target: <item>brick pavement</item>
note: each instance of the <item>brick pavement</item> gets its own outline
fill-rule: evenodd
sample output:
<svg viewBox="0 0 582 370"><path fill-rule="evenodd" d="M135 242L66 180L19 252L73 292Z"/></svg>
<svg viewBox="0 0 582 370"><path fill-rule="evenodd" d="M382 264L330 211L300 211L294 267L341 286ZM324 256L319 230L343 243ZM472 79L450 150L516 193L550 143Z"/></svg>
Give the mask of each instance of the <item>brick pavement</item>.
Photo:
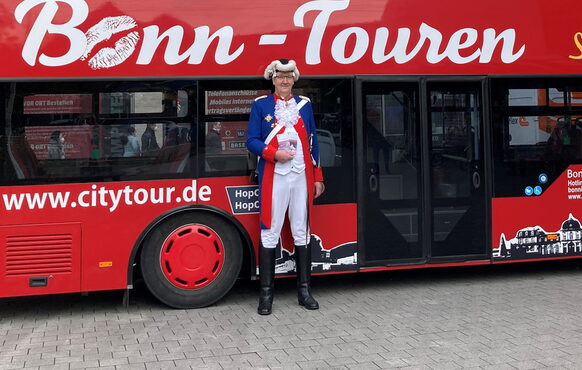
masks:
<svg viewBox="0 0 582 370"><path fill-rule="evenodd" d="M141 286L132 295L128 309L122 306L120 292L93 293L88 296L71 295L0 300L0 369L200 369L255 369L387 369L392 368L415 369L582 369L582 262L567 261L560 263L402 271L314 278L313 291L321 306L320 311L307 311L297 305L293 279L277 280L274 314L264 317L256 314L258 282L239 282L228 296L213 307L194 310L174 310L157 303Z"/></svg>

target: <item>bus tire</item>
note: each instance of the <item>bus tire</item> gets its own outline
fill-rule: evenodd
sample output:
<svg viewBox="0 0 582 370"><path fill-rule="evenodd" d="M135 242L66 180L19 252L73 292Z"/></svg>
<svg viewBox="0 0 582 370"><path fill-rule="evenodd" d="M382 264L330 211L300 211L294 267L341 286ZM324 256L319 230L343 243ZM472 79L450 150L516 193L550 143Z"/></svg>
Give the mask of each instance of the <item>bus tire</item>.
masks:
<svg viewBox="0 0 582 370"><path fill-rule="evenodd" d="M234 226L224 218L210 212L197 212L195 213L185 213L170 217L154 228L144 240L140 265L143 278L149 290L156 298L170 307L179 308L196 308L208 306L219 300L232 288L240 272L242 261L242 241Z"/></svg>

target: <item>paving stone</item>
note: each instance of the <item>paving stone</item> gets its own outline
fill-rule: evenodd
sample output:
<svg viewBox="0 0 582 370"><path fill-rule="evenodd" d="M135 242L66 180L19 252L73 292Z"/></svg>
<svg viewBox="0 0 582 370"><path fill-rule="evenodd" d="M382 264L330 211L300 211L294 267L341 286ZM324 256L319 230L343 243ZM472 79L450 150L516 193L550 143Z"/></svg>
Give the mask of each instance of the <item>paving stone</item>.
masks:
<svg viewBox="0 0 582 370"><path fill-rule="evenodd" d="M122 365L119 365L115 366L115 369L118 370L144 370L146 369L145 364L126 364Z"/></svg>
<svg viewBox="0 0 582 370"><path fill-rule="evenodd" d="M56 365L52 364L54 365L44 365L39 366L38 370L69 370L69 365L67 364L62 364Z"/></svg>
<svg viewBox="0 0 582 370"><path fill-rule="evenodd" d="M317 360L313 361L303 361L297 362L297 366L298 364L301 369L321 369L325 368L329 366L325 361L321 360Z"/></svg>
<svg viewBox="0 0 582 370"><path fill-rule="evenodd" d="M51 358L47 358L45 359L38 359L26 360L25 363L25 367L33 367L46 366L53 365L55 364L55 360Z"/></svg>
<svg viewBox="0 0 582 370"><path fill-rule="evenodd" d="M69 369L73 370L76 369L82 369L95 367L99 367L99 363L96 359L91 361L80 361L70 362L69 365Z"/></svg>
<svg viewBox="0 0 582 370"><path fill-rule="evenodd" d="M143 287L136 287L128 307L120 307L118 293L100 292L82 298L77 295L65 295L56 300L50 296L0 300L0 370L15 369L57 370L68 369L260 369L472 369L579 369L582 362L582 324L578 314L582 299L579 287L582 283L581 262L572 261L562 264L515 265L434 270L411 271L314 278L314 294L322 307L317 311L308 311L297 305L295 282L288 278L277 282L274 314L265 318L256 314L257 282L238 282L231 293L212 307L193 310L174 310L157 303Z"/></svg>
<svg viewBox="0 0 582 370"><path fill-rule="evenodd" d="M533 361L522 361L510 362L509 365L519 370L525 370L540 369L544 369L548 368L544 365L536 361L531 360Z"/></svg>

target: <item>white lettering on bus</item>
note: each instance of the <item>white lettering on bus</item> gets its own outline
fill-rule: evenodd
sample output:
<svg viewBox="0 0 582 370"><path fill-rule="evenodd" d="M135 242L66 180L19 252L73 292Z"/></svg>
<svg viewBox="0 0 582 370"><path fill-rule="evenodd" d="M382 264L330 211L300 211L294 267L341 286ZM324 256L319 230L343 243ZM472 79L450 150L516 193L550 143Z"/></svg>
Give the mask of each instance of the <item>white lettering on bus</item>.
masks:
<svg viewBox="0 0 582 370"><path fill-rule="evenodd" d="M148 195L147 190L142 188L143 189L137 189L134 193L134 199L135 203L141 205L146 203L148 199Z"/></svg>
<svg viewBox="0 0 582 370"><path fill-rule="evenodd" d="M259 196L259 191L258 186L256 189L252 190L243 190L239 189L235 190L235 192L234 196L237 198L244 198L251 199Z"/></svg>
<svg viewBox="0 0 582 370"><path fill-rule="evenodd" d="M97 185L93 184L91 187L93 191L91 193L91 206L95 207L97 204L97 193L95 190L97 189Z"/></svg>
<svg viewBox="0 0 582 370"><path fill-rule="evenodd" d="M85 201L85 197L89 195L90 195L90 191L83 191L79 194L77 203L82 207L88 207L91 205Z"/></svg>
<svg viewBox="0 0 582 370"><path fill-rule="evenodd" d="M238 201L233 203L233 209L236 211L247 211L251 212L259 209L259 201L251 202L246 202Z"/></svg>
<svg viewBox="0 0 582 370"><path fill-rule="evenodd" d="M232 43L234 32L233 28L229 26L224 26L211 35L209 27L205 26L198 27L194 29L195 38L191 46L182 54L179 53L182 43L184 32L182 27L177 25L170 28L159 36L159 26L149 26L144 28L144 40L138 57L137 64L146 65L150 64L158 47L162 42L164 38L168 38L167 44L164 55L164 61L169 65L174 65L188 59L188 64L200 64L205 56L207 50L214 39L218 39L218 44L215 53L215 61L219 64L223 65L231 62L241 55L244 49L244 43L239 46L232 54L228 54Z"/></svg>
<svg viewBox="0 0 582 370"><path fill-rule="evenodd" d="M197 187L197 180L193 180L191 186L187 186L183 189L182 196L182 200L186 202L196 202L197 198L203 201L210 201L211 189L209 186L205 185L199 188L197 193L196 191Z"/></svg>
<svg viewBox="0 0 582 370"><path fill-rule="evenodd" d="M568 169L567 172L567 178L582 178L582 171L574 171L570 169Z"/></svg>
<svg viewBox="0 0 582 370"><path fill-rule="evenodd" d="M21 23L28 12L37 5L44 4L43 8L36 19L23 48L22 54L23 58L29 65L35 66L39 50L46 33L62 34L70 40L70 48L66 55L55 58L42 54L38 60L40 64L48 66L62 66L72 63L78 59L85 60L93 49L99 42L107 40L114 34L131 29L138 26L130 16L106 17L88 30L86 34L76 28L85 21L88 15L88 7L85 1L65 0L25 0L16 8L15 15L16 20ZM231 55L229 51L234 33L233 27L228 26L222 27L211 35L209 26L201 26L194 29L195 36L194 41L190 48L180 55L179 51L184 31L181 26L173 26L159 36L159 26L152 25L143 29L144 36L137 64L150 64L153 57L163 39L168 37L168 43L164 55L165 62L170 65L177 64L188 58L188 64L200 64L212 42L217 39L217 47L215 53L215 62L222 65L231 62L240 56L244 49L244 42ZM104 48L100 50L88 62L92 69L108 68L121 64L132 55L139 40L139 33L135 31L117 41L114 48ZM63 24L52 24L59 7L57 2L64 2L71 6L72 12L71 19Z"/></svg>
<svg viewBox="0 0 582 370"><path fill-rule="evenodd" d="M24 17L33 7L45 3L38 15L29 33L22 50L22 57L29 65L34 66L36 62L40 47L44 38L47 33L63 35L69 39L70 44L69 49L64 55L57 57L50 57L42 53L38 59L39 63L46 66L61 66L69 64L79 59L83 54L86 47L87 41L84 33L75 27L85 21L89 13L89 9L85 1L69 0L25 0L18 5L14 14L18 23L22 23ZM58 2L63 2L67 4L71 7L71 18L66 22L62 24L53 24L52 22L58 10Z"/></svg>
<svg viewBox="0 0 582 370"><path fill-rule="evenodd" d="M492 28L482 29L480 45L479 41L480 31L473 28L463 28L454 32L447 40L439 30L423 22L418 26L418 39L412 48L411 28L398 28L392 50L386 50L390 32L385 26L372 31L361 27L348 27L333 35L330 52L334 61L341 64L358 63L370 50L372 63L380 64L392 59L398 64L406 63L415 58L422 49L426 50L425 58L428 63L435 64L447 59L456 64L464 64L472 62L489 63L498 50L501 62L508 64L517 61L525 52L525 44L519 46L515 29L509 28L499 32ZM33 7L43 5L27 37L21 54L26 63L34 67L37 61L44 66L63 66L74 62L79 59L85 60L97 44L110 38L114 34L133 29L138 26L134 19L126 15L104 18L85 33L76 28L87 19L89 10L85 0L24 0L16 8L15 17L19 24ZM216 44L214 60L219 65L231 63L243 54L245 43L233 46L235 32L232 26L224 26L213 32L205 25L193 28L194 40L187 49L183 45L185 29L178 24L163 31L156 25L149 25L142 29L143 35L136 65L150 65L161 45L165 43L164 62L168 65L175 65L186 61L189 65L202 63L212 43ZM298 7L293 17L295 27L306 27L305 20L307 13L316 13L309 33L305 51L305 60L308 65L321 64L322 42L333 13L349 8L350 0L312 0ZM134 52L140 40L139 31L133 31L115 43L115 48L102 48L88 62L92 69L110 68L126 61ZM52 57L44 54L38 55L46 34L64 35L70 42L69 50L61 56ZM60 3L67 3L71 9L70 19L64 23L53 23ZM347 50L351 37L356 42L351 53Z"/></svg>
<svg viewBox="0 0 582 370"><path fill-rule="evenodd" d="M300 6L294 14L294 25L300 27L305 27L303 20L307 12L314 11L318 11L320 12L315 19L309 36L306 48L306 64L317 64L321 63L320 52L322 40L329 18L333 12L346 9L349 4L349 0L335 1L316 0L308 2Z"/></svg>
<svg viewBox="0 0 582 370"><path fill-rule="evenodd" d="M393 48L388 54L384 54L388 40L389 30L383 26L376 30L372 51L372 59L375 64L380 64L392 58L399 64L405 63L414 58L428 40L429 44L425 59L433 65L447 58L458 65L468 63L478 58L480 63L489 63L497 46L501 41L501 60L505 63L512 63L521 57L525 51L525 45L521 46L517 52L513 52L516 41L516 34L514 29L507 29L497 35L495 29L487 29L483 31L483 38L482 47L476 49L469 57L462 57L458 51L472 47L477 40L478 31L471 28L460 29L451 36L444 51L439 53L443 39L441 32L423 22L419 28L420 37L415 47L407 53L411 32L410 28L400 28L397 35L397 39ZM304 15L310 11L320 11L314 21L308 40L306 52L306 63L311 64L319 64L321 60L321 45L328 22L332 13L336 11L346 9L349 4L349 0L331 2L320 0L307 3L298 8L294 16L294 24L299 27L304 27ZM340 31L333 39L331 53L335 61L342 64L348 64L356 62L364 56L369 47L369 36L367 31L359 27L352 27ZM348 37L353 34L356 42L354 50L350 56L345 56L346 44Z"/></svg>
<svg viewBox="0 0 582 370"><path fill-rule="evenodd" d="M109 210L111 211L115 210L118 206L121 199L122 191L123 190L117 190L117 192L113 190L109 190L110 199L111 199L113 204L110 208ZM152 191L154 190L153 188Z"/></svg>
<svg viewBox="0 0 582 370"><path fill-rule="evenodd" d="M367 50L369 43L369 37L366 31L359 27L350 27L340 32L334 39L332 45L332 57L338 62L342 64L350 64L362 58ZM351 35L355 35L356 40L355 47L352 53L349 57L345 57L346 46L347 40Z"/></svg>
<svg viewBox="0 0 582 370"><path fill-rule="evenodd" d="M199 189L198 197L199 196L200 201L209 201L210 199L211 193L211 189L209 186L205 185Z"/></svg>
<svg viewBox="0 0 582 370"><path fill-rule="evenodd" d="M129 197L132 192L133 192L133 188L132 190L128 184L123 190L124 194L124 196L125 204L130 205L134 204L133 203L131 199Z"/></svg>
<svg viewBox="0 0 582 370"><path fill-rule="evenodd" d="M6 210L20 210L25 199L29 209L33 209L37 208L40 209L44 208L48 196L48 198L51 208L64 208L68 204L70 193L68 192L60 193L62 192L53 193L52 191L47 193L26 193L10 196L6 194L2 194L2 195Z"/></svg>
<svg viewBox="0 0 582 370"><path fill-rule="evenodd" d="M1 194L0 209L3 201L4 208L8 211L25 209L66 208L82 207L80 208L99 207L107 208L112 213L121 206L126 206L150 204L193 203L198 200L204 202L211 201L212 188L206 184L197 189L197 180L192 180L191 184L184 186L181 193L181 197L173 197L172 193L176 191L175 187L132 188L128 184L122 189L114 190L92 184L89 190L80 191L76 196L69 191L55 192L46 192L11 194Z"/></svg>

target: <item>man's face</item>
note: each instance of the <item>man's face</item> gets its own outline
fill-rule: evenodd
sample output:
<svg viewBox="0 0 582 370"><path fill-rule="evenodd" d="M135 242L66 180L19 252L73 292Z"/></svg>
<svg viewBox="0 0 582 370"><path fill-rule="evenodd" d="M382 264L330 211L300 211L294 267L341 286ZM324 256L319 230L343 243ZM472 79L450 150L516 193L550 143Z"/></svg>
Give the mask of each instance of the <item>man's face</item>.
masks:
<svg viewBox="0 0 582 370"><path fill-rule="evenodd" d="M291 72L277 72L277 75L273 79L273 83L275 87L275 92L282 97L286 97L291 94L291 90L294 84L293 73Z"/></svg>

